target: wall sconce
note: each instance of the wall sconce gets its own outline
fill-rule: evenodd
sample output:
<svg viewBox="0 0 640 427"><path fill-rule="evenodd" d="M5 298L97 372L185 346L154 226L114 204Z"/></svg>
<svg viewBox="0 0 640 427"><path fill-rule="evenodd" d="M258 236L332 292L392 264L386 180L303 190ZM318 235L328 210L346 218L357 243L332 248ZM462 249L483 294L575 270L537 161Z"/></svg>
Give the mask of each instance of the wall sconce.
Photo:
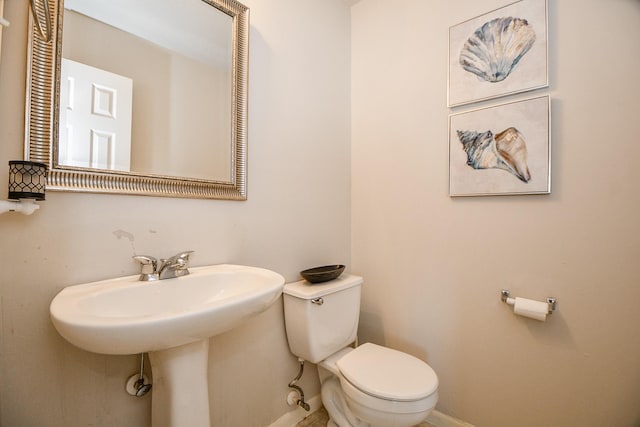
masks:
<svg viewBox="0 0 640 427"><path fill-rule="evenodd" d="M9 200L5 201L0 200L0 214L11 211L16 212L20 212L26 215L30 215L40 207L35 201L41 201L45 200L45 189L47 173L47 165L43 163L16 160L14 161L9 161L9 171L8 194Z"/></svg>

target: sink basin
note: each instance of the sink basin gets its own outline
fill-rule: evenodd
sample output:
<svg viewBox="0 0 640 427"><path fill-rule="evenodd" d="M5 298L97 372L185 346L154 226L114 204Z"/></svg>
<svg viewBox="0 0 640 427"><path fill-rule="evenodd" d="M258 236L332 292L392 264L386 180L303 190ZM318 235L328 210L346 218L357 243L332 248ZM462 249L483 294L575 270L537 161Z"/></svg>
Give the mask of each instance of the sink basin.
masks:
<svg viewBox="0 0 640 427"><path fill-rule="evenodd" d="M233 265L215 265L190 268L191 274L177 278L148 282L139 281L137 275L72 286L63 289L53 300L50 306L51 319L58 332L71 343L88 351L106 354L132 354L148 352L153 375L152 402L152 427L210 427L208 383L208 362L209 338L233 328L244 320L265 310L281 296L285 278L276 273L262 268Z"/></svg>
<svg viewBox="0 0 640 427"><path fill-rule="evenodd" d="M72 286L63 289L53 300L50 306L51 318L56 329L68 342L88 351L105 354L131 354L168 349L208 338L231 329L245 319L266 310L281 294L285 279L281 275L266 269L235 265L216 265L191 268L191 274L176 278L150 282L138 281L138 275Z"/></svg>

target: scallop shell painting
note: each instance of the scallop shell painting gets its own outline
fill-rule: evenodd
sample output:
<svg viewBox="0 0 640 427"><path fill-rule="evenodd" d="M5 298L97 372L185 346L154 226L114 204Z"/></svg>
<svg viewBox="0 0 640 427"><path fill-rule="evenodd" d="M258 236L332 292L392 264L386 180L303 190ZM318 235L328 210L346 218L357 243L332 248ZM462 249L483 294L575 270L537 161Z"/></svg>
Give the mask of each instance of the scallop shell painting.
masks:
<svg viewBox="0 0 640 427"><path fill-rule="evenodd" d="M547 0L520 0L503 7L449 27L448 88L448 106L453 107L547 87L549 83L548 63Z"/></svg>
<svg viewBox="0 0 640 427"><path fill-rule="evenodd" d="M474 74L483 81L494 83L506 79L516 67L519 62L532 47L536 39L535 31L525 18L503 17L486 22L469 37L462 48L459 59L460 64L464 70Z"/></svg>
<svg viewBox="0 0 640 427"><path fill-rule="evenodd" d="M458 130L457 135L467 156L467 165L475 169L500 169L510 173L524 183L530 182L531 176L527 163L527 148L523 135L514 127L510 127L495 135L491 130L482 132L463 130Z"/></svg>

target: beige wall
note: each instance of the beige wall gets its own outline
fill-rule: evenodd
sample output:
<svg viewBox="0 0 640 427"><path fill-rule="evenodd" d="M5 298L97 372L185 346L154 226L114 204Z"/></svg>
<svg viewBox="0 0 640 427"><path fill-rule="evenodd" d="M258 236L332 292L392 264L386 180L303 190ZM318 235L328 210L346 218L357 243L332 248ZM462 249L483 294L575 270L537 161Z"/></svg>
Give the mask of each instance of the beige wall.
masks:
<svg viewBox="0 0 640 427"><path fill-rule="evenodd" d="M639 275L634 264L640 252L638 145L638 50L640 6L636 0L550 2L550 11L553 185L552 195L453 199L447 197L448 162L446 90L447 27L505 4L502 0L410 1L363 0L352 8L351 155L349 151L349 14L342 1L251 0L250 99L249 201L235 202L51 193L33 217L5 213L0 220L0 426L137 426L149 424L150 399L134 399L122 392L124 382L137 368L136 356L101 356L78 350L59 337L50 324L47 311L50 300L63 286L136 272L130 257L134 252L165 256L186 248L195 249L194 265L234 262L271 268L294 281L300 268L343 261L365 277L361 337L406 350L428 361L441 377L439 410L483 427L520 426L636 426L640 420L637 398L640 391L640 338L634 329L638 325ZM211 340L210 381L214 425L267 425L286 411L286 385L298 368L286 346L280 303L241 328ZM22 156L27 7L25 2L8 0L4 13L13 25L4 31L0 69L0 165ZM559 301L559 311L545 324L516 317L498 299L503 286L518 295L541 299L553 294ZM303 380L310 397L318 391L310 369ZM353 171L351 209L349 199L349 159ZM6 188L6 173L0 173L0 188Z"/></svg>
<svg viewBox="0 0 640 427"><path fill-rule="evenodd" d="M136 399L124 393L124 381L139 367L136 356L104 356L84 352L67 343L54 330L48 318L48 304L64 286L137 272L130 258L134 253L167 256L184 249L195 249L194 266L228 262L266 267L281 273L290 281L297 279L301 268L339 262L350 264L349 203L350 182L349 115L349 10L342 1L254 0L244 2L251 8L248 202L234 202L49 192L39 211L30 217L11 213L0 217L0 425L8 427L55 426L149 426L151 398ZM213 425L266 426L290 409L285 403L288 383L297 372L297 362L289 352L284 334L281 302L242 327L211 340L210 378ZM7 160L22 158L28 1L10 0L5 4L5 15L12 25L3 31L2 60L0 64L0 166L0 188L7 188ZM304 376L311 397L318 391L311 369Z"/></svg>
<svg viewBox="0 0 640 427"><path fill-rule="evenodd" d="M352 271L364 276L361 337L412 352L430 363L441 378L439 410L482 427L597 426L637 426L640 422L640 334L636 331L640 322L640 274L637 266L640 247L639 137L640 2L636 0L549 1L550 89L552 100L552 195L473 198L448 198L447 83L448 27L506 4L504 0L400 0L392 2L363 0L352 8ZM509 288L516 295L539 299L557 296L560 310L545 323L517 317L500 300L500 288Z"/></svg>

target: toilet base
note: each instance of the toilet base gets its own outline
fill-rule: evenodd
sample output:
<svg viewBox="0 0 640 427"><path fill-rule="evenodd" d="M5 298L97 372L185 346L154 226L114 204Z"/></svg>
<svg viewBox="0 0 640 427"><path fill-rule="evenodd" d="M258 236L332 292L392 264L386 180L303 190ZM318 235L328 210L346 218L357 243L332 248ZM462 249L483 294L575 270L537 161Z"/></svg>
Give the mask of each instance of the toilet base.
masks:
<svg viewBox="0 0 640 427"><path fill-rule="evenodd" d="M414 413L389 413L365 407L350 399L347 397L348 405L352 412L352 413L356 414L363 426L378 427L411 427L419 424L427 418L431 410Z"/></svg>
<svg viewBox="0 0 640 427"><path fill-rule="evenodd" d="M370 427L370 425L360 420L352 413L347 404L341 389L340 383L337 377L333 376L324 380L321 387L321 396L323 404L328 414L330 419L327 425L329 427L335 426L340 427Z"/></svg>
<svg viewBox="0 0 640 427"><path fill-rule="evenodd" d="M326 375L328 371L324 371L321 392L322 401L330 419L327 425L329 427L411 427L425 420L432 409L416 412L385 412L380 410L367 407L352 399L343 390L338 377ZM437 394L432 396L434 405L437 400Z"/></svg>

